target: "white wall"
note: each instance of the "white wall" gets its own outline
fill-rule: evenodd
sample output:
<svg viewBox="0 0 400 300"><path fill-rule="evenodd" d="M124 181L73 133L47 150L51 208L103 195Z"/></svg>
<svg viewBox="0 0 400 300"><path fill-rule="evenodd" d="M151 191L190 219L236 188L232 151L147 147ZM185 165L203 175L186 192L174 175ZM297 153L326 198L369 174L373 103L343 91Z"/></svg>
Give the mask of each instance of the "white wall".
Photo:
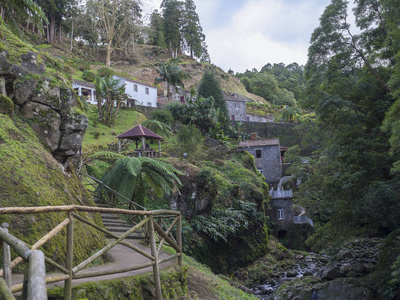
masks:
<svg viewBox="0 0 400 300"><path fill-rule="evenodd" d="M129 98L134 99L138 102L137 104L145 106L157 107L157 88L138 82L129 80L118 76L116 76L114 74L114 78L119 79L121 83L122 84L126 84L125 89L125 91ZM135 84L137 87L137 91L135 91ZM148 90L148 94L146 94L146 87Z"/></svg>

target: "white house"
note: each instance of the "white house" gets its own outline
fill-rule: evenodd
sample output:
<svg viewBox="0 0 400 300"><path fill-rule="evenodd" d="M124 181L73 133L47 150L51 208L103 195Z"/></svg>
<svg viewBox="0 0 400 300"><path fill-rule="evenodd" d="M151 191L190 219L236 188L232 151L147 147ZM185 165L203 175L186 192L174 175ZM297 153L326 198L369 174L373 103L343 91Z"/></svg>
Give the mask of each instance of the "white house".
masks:
<svg viewBox="0 0 400 300"><path fill-rule="evenodd" d="M121 77L114 75L113 78L120 80L121 85L125 84L125 93L129 96L126 104L129 108L135 105L139 105L151 107L157 107L157 87L150 85L137 81ZM95 90L95 84L86 82L85 81L73 80L72 87L77 91L79 96L88 96L88 103L97 105Z"/></svg>
<svg viewBox="0 0 400 300"><path fill-rule="evenodd" d="M125 78L114 75L113 77L120 80L120 84L126 84L125 91L128 96L128 101L127 106L130 107L135 105L139 105L151 107L157 107L157 88L154 86L130 79Z"/></svg>
<svg viewBox="0 0 400 300"><path fill-rule="evenodd" d="M93 83L85 82L86 81L73 80L72 86L77 92L79 96L86 96L87 98L88 103L97 105L97 101L95 95L95 86Z"/></svg>

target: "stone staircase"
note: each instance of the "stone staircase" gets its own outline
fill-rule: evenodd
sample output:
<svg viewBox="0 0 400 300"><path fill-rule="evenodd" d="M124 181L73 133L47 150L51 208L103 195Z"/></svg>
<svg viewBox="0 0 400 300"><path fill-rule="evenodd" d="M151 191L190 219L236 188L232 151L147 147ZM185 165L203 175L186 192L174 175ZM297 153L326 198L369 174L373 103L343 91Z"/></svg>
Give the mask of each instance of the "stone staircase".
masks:
<svg viewBox="0 0 400 300"><path fill-rule="evenodd" d="M120 218L120 216L116 214L108 213L101 213L103 224L107 230L119 236L121 235L134 226L132 225L131 225L124 220ZM126 239L133 239L137 240L140 239L144 239L142 232L139 230L126 237ZM97 203L98 208L99 207L109 208L111 207L106 204ZM113 239L114 237L107 235L105 237Z"/></svg>

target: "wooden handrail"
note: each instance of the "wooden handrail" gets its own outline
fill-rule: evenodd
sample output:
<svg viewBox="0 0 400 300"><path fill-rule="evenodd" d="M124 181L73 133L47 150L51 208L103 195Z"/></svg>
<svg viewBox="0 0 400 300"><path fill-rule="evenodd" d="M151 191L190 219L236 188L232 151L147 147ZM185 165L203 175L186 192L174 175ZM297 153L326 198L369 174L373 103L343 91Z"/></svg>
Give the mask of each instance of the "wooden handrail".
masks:
<svg viewBox="0 0 400 300"><path fill-rule="evenodd" d="M17 262L23 259L28 261L33 256L33 263L31 267L31 276L35 278L39 278L41 285L33 287L32 285L25 290L24 284L18 284L8 288L13 292L23 291L23 295L36 293L43 294L45 283L61 281L65 280L64 291L64 300L71 300L71 295L72 279L84 278L121 273L144 268L152 266L156 290L156 300L162 300L159 270L159 264L177 258L180 266L182 263L182 239L181 235L182 229L181 213L177 211L164 210L144 211L72 205L60 206L24 207L6 207L0 208L0 214L26 214L49 213L67 213L68 217L32 246L26 244L13 236L5 229L0 228L0 240L8 244L12 244L12 248L23 258L17 258ZM73 268L73 245L74 225L75 219L85 223L100 231L109 235L115 239L89 258L79 264ZM121 269L87 273L83 274L76 274L81 270L86 267L96 259L118 244L120 244L133 250L151 260L150 261L139 265L127 266ZM144 217L144 219L121 235L117 235L75 213L78 212L110 213ZM65 267L64 267L44 256L41 251L36 250L58 233L67 226L67 253ZM125 242L124 239L137 230L145 225L149 224L148 229L149 239L151 247L151 254L149 254L130 243ZM65 275L45 278L44 262L46 262L62 271ZM176 254L171 255L163 259L159 259L159 254L165 241L176 250ZM176 241L171 233L174 226L176 226ZM166 231L156 222L155 218L160 219ZM0 290L0 294L8 292ZM164 220L169 219L168 225ZM156 231L158 235L158 240L156 240ZM41 267L34 266L39 264Z"/></svg>

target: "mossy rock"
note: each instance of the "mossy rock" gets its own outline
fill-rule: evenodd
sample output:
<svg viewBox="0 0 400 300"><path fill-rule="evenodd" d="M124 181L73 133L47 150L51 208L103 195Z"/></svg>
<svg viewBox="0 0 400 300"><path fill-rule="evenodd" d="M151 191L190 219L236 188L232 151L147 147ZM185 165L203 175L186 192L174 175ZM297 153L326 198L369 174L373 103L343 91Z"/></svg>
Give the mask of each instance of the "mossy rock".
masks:
<svg viewBox="0 0 400 300"><path fill-rule="evenodd" d="M13 118L14 114L14 104L12 100L5 96L0 94L0 114L4 114L9 116L9 117Z"/></svg>
<svg viewBox="0 0 400 300"><path fill-rule="evenodd" d="M65 173L61 166L49 152L45 150L35 133L29 125L20 120L16 114L14 122L6 115L0 114L0 170L0 180L1 184L0 193L0 207L26 207L45 206L78 205L95 206L93 198L81 184L74 173ZM66 213L47 213L45 214L13 215L0 215L0 223L6 222L10 224L9 232L29 244L33 244L68 217ZM92 252L102 247L104 236L94 229L79 222L75 222L74 229L74 257L76 262L80 262L89 257ZM62 230L59 234L54 237L41 248L47 256L61 264L64 264L66 255L66 230ZM96 223L101 224L101 215L93 213L80 213L80 215Z"/></svg>

